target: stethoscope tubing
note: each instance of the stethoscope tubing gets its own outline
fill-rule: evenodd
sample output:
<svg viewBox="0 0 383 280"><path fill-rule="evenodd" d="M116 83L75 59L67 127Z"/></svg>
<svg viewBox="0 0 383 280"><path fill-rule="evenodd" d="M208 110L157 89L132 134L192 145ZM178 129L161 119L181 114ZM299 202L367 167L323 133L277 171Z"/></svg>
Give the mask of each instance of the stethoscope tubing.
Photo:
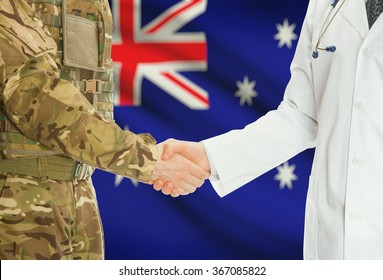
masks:
<svg viewBox="0 0 383 280"><path fill-rule="evenodd" d="M335 52L336 50L336 46L329 46L325 48L320 47L321 40L337 14L345 2L345 0L341 1L340 5L336 5L338 4L339 0L333 0L335 1L331 4L332 8L328 13L322 26L319 33L317 42L315 46L315 48L312 54L313 58L318 58L319 54L319 50L327 51L328 52Z"/></svg>

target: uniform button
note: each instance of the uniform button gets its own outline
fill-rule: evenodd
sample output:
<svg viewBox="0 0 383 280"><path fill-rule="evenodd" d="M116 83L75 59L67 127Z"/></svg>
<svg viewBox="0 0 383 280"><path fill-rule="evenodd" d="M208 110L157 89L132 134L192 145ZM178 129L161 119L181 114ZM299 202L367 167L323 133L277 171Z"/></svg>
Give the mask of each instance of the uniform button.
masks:
<svg viewBox="0 0 383 280"><path fill-rule="evenodd" d="M362 55L365 56L369 56L370 54L370 50L368 48L364 48L362 51Z"/></svg>
<svg viewBox="0 0 383 280"><path fill-rule="evenodd" d="M357 102L354 104L354 108L359 111L363 110L364 106L363 103L359 102Z"/></svg>

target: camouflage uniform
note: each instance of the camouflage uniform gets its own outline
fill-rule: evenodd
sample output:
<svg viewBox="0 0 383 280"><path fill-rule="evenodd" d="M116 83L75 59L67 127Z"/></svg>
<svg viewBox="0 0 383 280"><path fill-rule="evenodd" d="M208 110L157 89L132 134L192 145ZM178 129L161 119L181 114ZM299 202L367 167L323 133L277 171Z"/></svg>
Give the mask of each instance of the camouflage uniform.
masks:
<svg viewBox="0 0 383 280"><path fill-rule="evenodd" d="M103 234L94 191L90 176L94 167L145 182L149 180L157 157L154 138L146 134L138 135L121 130L113 120L113 82L112 63L110 58L112 23L108 0L0 0L0 190L0 259L103 259Z"/></svg>

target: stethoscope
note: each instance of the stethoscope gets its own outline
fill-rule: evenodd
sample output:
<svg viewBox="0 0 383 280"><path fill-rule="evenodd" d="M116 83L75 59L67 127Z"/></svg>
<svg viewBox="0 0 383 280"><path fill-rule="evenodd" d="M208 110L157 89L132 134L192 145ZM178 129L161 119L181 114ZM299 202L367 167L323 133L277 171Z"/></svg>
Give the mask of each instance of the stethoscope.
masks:
<svg viewBox="0 0 383 280"><path fill-rule="evenodd" d="M315 59L319 57L319 50L323 51L332 52L332 53L336 51L336 46L334 46L334 45L323 48L319 46L322 38L323 36L326 32L328 28L342 6L344 4L345 0L343 0L337 9L336 10L337 3L338 5L339 0L334 0L332 4L331 3L332 8L328 13L323 24L319 34L315 49L312 54L312 57Z"/></svg>

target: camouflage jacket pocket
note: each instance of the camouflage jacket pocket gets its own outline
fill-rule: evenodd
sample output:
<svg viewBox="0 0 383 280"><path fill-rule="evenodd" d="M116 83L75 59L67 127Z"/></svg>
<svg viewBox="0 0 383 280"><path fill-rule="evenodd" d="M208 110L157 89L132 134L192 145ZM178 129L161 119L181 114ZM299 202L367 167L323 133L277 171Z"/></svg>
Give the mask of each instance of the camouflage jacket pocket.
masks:
<svg viewBox="0 0 383 280"><path fill-rule="evenodd" d="M68 66L96 71L101 71L99 60L98 39L99 38L98 33L97 22L73 15L66 14L63 26L64 32L64 47L63 51L64 55L64 65Z"/></svg>

